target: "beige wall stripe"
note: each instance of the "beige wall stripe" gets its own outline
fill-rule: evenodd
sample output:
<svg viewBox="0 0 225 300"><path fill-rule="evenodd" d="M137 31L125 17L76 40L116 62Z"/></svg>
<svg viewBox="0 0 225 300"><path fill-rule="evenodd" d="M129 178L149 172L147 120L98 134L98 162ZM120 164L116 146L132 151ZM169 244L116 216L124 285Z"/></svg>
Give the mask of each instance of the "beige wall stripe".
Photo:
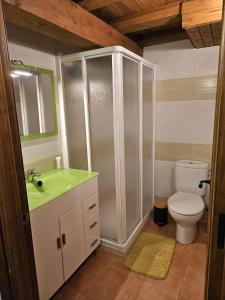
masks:
<svg viewBox="0 0 225 300"><path fill-rule="evenodd" d="M217 76L203 76L201 77L195 77L178 79L168 80L157 81L156 92L156 101L176 101L199 100L214 100L216 95Z"/></svg>
<svg viewBox="0 0 225 300"><path fill-rule="evenodd" d="M156 160L172 161L181 160L197 160L210 162L211 159L212 145L200 144L175 143L163 142L157 142L156 145Z"/></svg>

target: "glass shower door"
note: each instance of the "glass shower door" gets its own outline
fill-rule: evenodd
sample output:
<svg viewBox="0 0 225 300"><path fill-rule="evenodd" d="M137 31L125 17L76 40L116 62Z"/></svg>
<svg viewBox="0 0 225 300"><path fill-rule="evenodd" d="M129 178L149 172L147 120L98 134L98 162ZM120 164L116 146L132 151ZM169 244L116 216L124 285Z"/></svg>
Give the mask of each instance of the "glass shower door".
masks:
<svg viewBox="0 0 225 300"><path fill-rule="evenodd" d="M141 220L141 210L140 187L140 168L139 145L140 142L139 137L139 89L139 63L131 59L124 56L123 59L123 86L124 108L124 135L125 157L125 180L126 202L126 231L127 239Z"/></svg>
<svg viewBox="0 0 225 300"><path fill-rule="evenodd" d="M143 108L142 131L143 153L143 169L142 173L143 189L143 217L148 213L151 208L153 204L153 180L154 176L153 171L153 70L147 66L143 65L143 83L142 81L143 89Z"/></svg>
<svg viewBox="0 0 225 300"><path fill-rule="evenodd" d="M86 59L88 86L88 98L90 130L91 155L92 165L92 169L100 173L99 178L99 194L101 226L101 235L106 238L113 240L117 240L117 228L116 197L115 174L114 126L114 111L113 94L112 71L112 55Z"/></svg>
<svg viewBox="0 0 225 300"><path fill-rule="evenodd" d="M67 128L67 139L69 158L69 166L72 168L88 170L87 155L86 135L85 126L85 122L83 88L83 83L81 61L68 62L64 62L62 65L63 81L64 88L65 110L65 116Z"/></svg>

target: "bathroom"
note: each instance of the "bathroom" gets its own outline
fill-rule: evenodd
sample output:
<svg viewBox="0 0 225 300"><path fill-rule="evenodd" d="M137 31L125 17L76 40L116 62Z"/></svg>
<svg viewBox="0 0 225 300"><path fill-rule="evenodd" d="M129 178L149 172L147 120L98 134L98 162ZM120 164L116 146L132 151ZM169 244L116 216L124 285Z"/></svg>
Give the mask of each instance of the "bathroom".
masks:
<svg viewBox="0 0 225 300"><path fill-rule="evenodd" d="M196 48L187 36L175 40L144 46L142 56L121 46L91 48L86 51L64 48L55 44L56 52L39 46L35 34L15 30L15 25L7 23L8 47L11 80L14 93L18 127L20 138L23 167L20 174L24 174L28 202L32 250L29 249L35 274L36 288L40 297L33 295L33 299L124 300L167 299L192 300L214 299L205 297L210 225L210 187L219 55L220 45ZM19 297L6 298L1 288L0 299L23 299Z"/></svg>

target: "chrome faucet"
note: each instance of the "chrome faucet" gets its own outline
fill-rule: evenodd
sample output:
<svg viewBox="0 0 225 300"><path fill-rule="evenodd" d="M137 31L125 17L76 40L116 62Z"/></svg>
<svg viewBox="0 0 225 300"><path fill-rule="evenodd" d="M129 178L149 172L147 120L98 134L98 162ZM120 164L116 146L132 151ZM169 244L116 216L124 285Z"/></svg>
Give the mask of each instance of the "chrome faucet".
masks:
<svg viewBox="0 0 225 300"><path fill-rule="evenodd" d="M35 169L28 169L26 175L27 182L31 182L32 183L34 182L34 178L35 176L40 177L41 175L41 174L39 170L39 169L38 167L36 172Z"/></svg>

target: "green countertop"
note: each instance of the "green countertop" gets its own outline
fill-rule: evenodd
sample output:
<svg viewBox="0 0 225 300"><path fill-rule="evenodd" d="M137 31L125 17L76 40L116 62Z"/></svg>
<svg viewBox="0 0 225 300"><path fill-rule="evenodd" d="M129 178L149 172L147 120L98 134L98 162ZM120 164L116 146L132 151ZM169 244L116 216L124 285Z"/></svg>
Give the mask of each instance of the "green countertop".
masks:
<svg viewBox="0 0 225 300"><path fill-rule="evenodd" d="M42 180L43 183L41 187L38 187L32 183L26 183L27 192L28 198L29 210L32 211L36 209L54 199L68 191L86 182L94 177L98 176L98 173L74 169L57 169L42 174L41 177L37 177L34 179Z"/></svg>

